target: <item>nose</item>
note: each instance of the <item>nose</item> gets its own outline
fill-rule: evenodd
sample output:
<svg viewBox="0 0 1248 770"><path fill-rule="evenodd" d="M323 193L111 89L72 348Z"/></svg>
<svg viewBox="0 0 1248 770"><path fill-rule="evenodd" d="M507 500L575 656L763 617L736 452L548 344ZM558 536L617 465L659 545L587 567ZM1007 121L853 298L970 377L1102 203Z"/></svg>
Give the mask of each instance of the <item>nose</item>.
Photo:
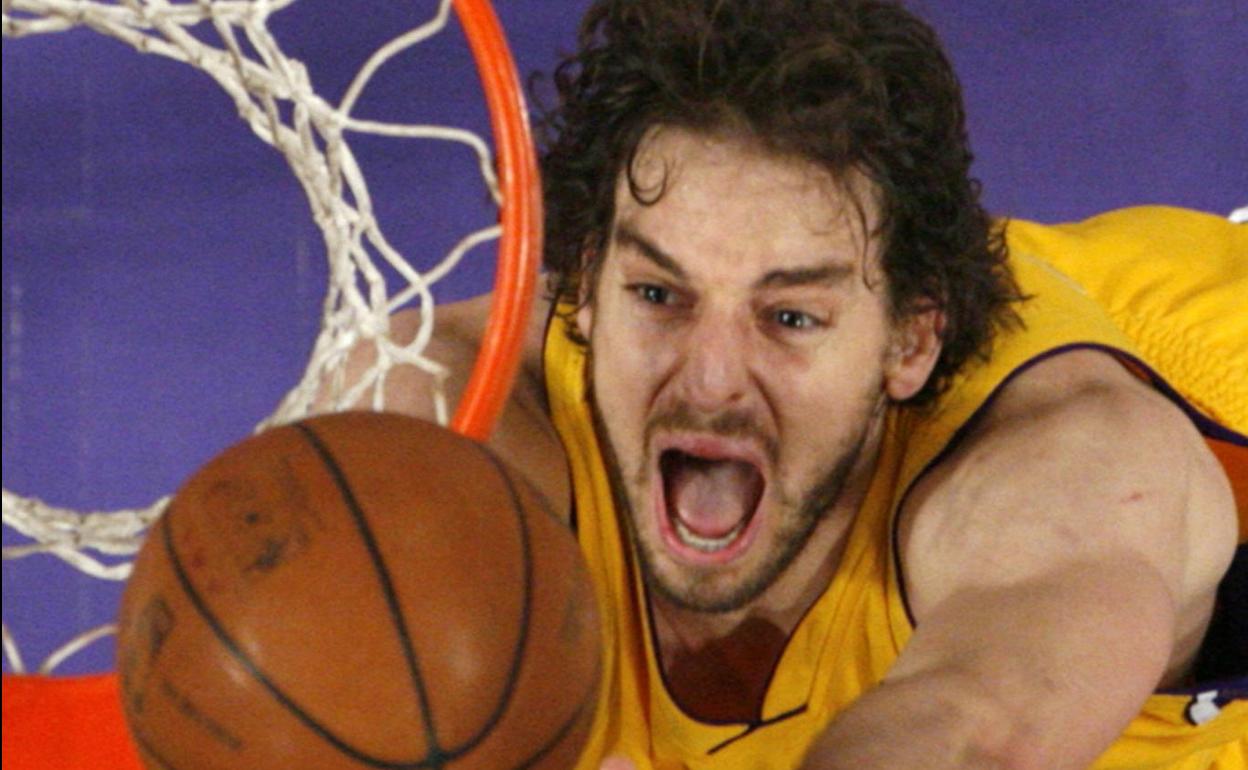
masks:
<svg viewBox="0 0 1248 770"><path fill-rule="evenodd" d="M749 392L751 380L749 328L739 320L721 315L707 314L692 325L683 341L683 354L678 375L680 393L691 407L707 413L714 413L727 408L741 405Z"/></svg>

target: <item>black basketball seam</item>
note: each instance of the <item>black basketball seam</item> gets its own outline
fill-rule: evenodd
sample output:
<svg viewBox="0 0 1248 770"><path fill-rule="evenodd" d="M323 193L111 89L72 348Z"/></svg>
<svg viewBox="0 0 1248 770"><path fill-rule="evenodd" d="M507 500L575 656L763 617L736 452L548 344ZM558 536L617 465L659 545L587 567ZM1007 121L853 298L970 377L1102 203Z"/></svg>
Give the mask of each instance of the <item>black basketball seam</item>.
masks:
<svg viewBox="0 0 1248 770"><path fill-rule="evenodd" d="M531 610L533 587L533 573L531 543L525 509L515 485L502 462L488 447L473 441L473 446L480 450L493 466L505 484L518 523L523 569L523 598L520 616L520 629L510 667L496 706L476 733L461 745L447 751L448 759L452 760L467 754L484 740L501 719L512 699L517 684L527 645L531 620Z"/></svg>
<svg viewBox="0 0 1248 770"><path fill-rule="evenodd" d="M426 757L415 766L441 768L448 760L439 744L430 700L421 675L414 642L408 629L400 607L396 590L376 540L344 472L318 434L305 424L296 422L293 427L297 428L319 455L333 478L354 521L374 566L394 629L399 638L405 660L420 707L428 750Z"/></svg>
<svg viewBox="0 0 1248 770"><path fill-rule="evenodd" d="M163 528L164 544L178 582L198 612L228 653L280 703L308 728L348 756L370 766L398 770L418 770L424 768L440 768L472 751L492 732L504 715L516 689L529 637L533 588L532 546L524 507L513 479L497 456L485 446L475 443L495 468L504 482L519 524L524 578L524 586L519 633L512 661L499 700L492 713L474 735L461 745L448 749L439 747L427 691L421 678L414 644L398 605L397 594L371 529L342 469L318 435L308 425L293 424L318 454L332 477L355 523L376 570L396 632L399 636L421 707L430 750L424 759L413 761L391 761L368 755L336 735L299 705L262 671L255 664L228 633L192 584L174 547L170 525ZM572 715L549 740L519 766L517 770L532 766L559 743L582 715L596 689L595 683Z"/></svg>
<svg viewBox="0 0 1248 770"><path fill-rule="evenodd" d="M561 742L580 719L592 702L596 702L596 698L602 675L602 661L600 655L597 659L588 690L581 698L577 707L570 716L553 736L532 755L516 766L513 770L526 770L541 760L556 746Z"/></svg>
<svg viewBox="0 0 1248 770"><path fill-rule="evenodd" d="M347 743L310 715L260 670L222 626L191 582L173 544L171 521L163 529L163 541L167 555L179 584L197 611L227 652L280 703L308 728L348 756L370 766L392 770L417 770L428 767L438 767L430 757L415 761L391 761L370 756ZM355 503L352 496L348 505ZM318 446L313 438L313 447Z"/></svg>
<svg viewBox="0 0 1248 770"><path fill-rule="evenodd" d="M539 762L562 741L582 717L586 710L596 699L602 673L602 662L600 656L596 661L588 689L580 698L577 707L553 735L530 756L515 766L514 770L526 770ZM495 466L506 483L513 500L513 508L520 518L526 569L525 578L526 597L523 628L526 636L531 621L528 609L532 590L531 549L524 509L509 469L488 446L477 444ZM523 643L518 643L513 676L509 677L508 688L505 698L510 699L510 689L514 686L523 652ZM549 501L538 492L538 504L545 506L545 513L562 526L566 526L549 506ZM505 703L504 699L496 712L500 719Z"/></svg>
<svg viewBox="0 0 1248 770"><path fill-rule="evenodd" d="M136 745L144 751L165 770L178 770L161 752L157 750L154 744L132 720L131 729L131 734Z"/></svg>

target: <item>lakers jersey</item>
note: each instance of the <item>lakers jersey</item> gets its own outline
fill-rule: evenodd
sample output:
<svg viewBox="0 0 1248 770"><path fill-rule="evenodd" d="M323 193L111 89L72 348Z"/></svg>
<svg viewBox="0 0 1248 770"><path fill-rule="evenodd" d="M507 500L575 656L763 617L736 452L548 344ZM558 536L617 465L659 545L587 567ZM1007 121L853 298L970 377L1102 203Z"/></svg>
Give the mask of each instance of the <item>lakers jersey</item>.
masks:
<svg viewBox="0 0 1248 770"><path fill-rule="evenodd" d="M852 526L838 572L793 632L773 674L758 719L747 723L707 723L690 717L671 699L660 672L646 596L625 525L618 517L587 404L584 351L568 339L565 319L556 313L549 327L544 361L552 415L569 457L575 496L577 535L590 567L602 613L605 644L604 673L594 728L580 767L593 769L606 754L626 754L642 768L790 768L798 766L814 738L847 706L882 679L912 633L892 544L893 519L908 488L958 440L960 430L988 405L1005 382L1039 360L1073 348L1098 348L1114 354L1176 402L1203 432L1235 481L1242 544L1248 531L1248 299L1248 230L1216 218L1173 209L1149 208L1117 212L1074 225L1053 227L1013 221L1007 227L1011 266L1027 300L1018 307L1025 327L998 338L989 361L969 367L931 409L892 408L887 416L881 453L867 496ZM1095 764L1096 769L1248 770L1248 678L1153 695L1124 733ZM1248 676L1248 663L1241 661L1236 674Z"/></svg>

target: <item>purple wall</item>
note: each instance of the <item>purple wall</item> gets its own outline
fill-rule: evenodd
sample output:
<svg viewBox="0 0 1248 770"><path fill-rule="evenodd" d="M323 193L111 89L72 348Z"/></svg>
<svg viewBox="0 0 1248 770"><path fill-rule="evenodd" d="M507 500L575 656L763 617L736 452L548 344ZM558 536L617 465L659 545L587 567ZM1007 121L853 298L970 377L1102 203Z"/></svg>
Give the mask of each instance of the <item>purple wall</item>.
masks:
<svg viewBox="0 0 1248 770"><path fill-rule="evenodd" d="M279 155L251 136L222 92L201 73L83 31L3 42L3 484L59 505L100 509L141 505L172 489L196 466L249 431L299 376L316 328L324 277L322 244L299 189ZM1240 0L1150 0L1105 4L1049 0L925 0L915 6L942 31L966 88L977 168L993 211L1051 222L1130 204L1167 203L1223 213L1248 203L1248 84L1241 50L1248 37L1248 7ZM406 140L361 140L357 143L388 235L406 254L436 253L488 214L482 205L467 151L438 149L430 166L425 147ZM272 24L291 53L307 61L318 90L337 97L369 50L419 19L432 3L338 2L297 3ZM114 613L119 587L81 577L49 556L4 563L4 618L22 645L27 665L35 665L71 630L107 622ZM386 70L356 114L398 120L418 115L484 126L475 72L453 34ZM496 1L522 70L549 69L557 51L568 49L583 2ZM488 247L443 295L456 298L485 289L493 272ZM103 643L70 661L65 673L109 668L112 644ZM22 539L5 528L5 545Z"/></svg>

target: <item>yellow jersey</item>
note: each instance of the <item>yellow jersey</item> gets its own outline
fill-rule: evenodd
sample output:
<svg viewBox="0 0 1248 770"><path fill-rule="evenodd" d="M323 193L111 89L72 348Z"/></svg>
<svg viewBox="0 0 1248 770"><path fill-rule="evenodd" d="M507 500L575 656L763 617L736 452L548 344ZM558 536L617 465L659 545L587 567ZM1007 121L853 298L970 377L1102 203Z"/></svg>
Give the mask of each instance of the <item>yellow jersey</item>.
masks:
<svg viewBox="0 0 1248 770"><path fill-rule="evenodd" d="M603 678L592 734L579 768L595 768L604 755L626 754L642 768L790 768L798 766L815 737L845 708L884 676L912 634L893 545L894 517L906 493L924 471L940 461L975 415L986 407L1005 382L1040 359L1080 346L1111 351L1179 404L1196 422L1236 479L1242 543L1248 530L1248 477L1248 293L1248 229L1211 216L1162 207L1119 211L1073 225L1045 226L1018 221L1006 225L1012 269L1027 299L1018 307L1025 327L999 336L988 361L971 365L931 409L892 408L886 418L885 438L869 492L852 525L839 570L793 632L771 677L759 719L748 723L707 723L686 715L669 694L659 668L646 597L625 524L619 520L587 404L584 351L569 340L562 315L552 316L543 357L553 419L568 453L575 497L577 536L588 561L602 613L605 648ZM1248 679L1152 696L1124 733L1093 766L1098 770L1248 770L1248 683Z"/></svg>

